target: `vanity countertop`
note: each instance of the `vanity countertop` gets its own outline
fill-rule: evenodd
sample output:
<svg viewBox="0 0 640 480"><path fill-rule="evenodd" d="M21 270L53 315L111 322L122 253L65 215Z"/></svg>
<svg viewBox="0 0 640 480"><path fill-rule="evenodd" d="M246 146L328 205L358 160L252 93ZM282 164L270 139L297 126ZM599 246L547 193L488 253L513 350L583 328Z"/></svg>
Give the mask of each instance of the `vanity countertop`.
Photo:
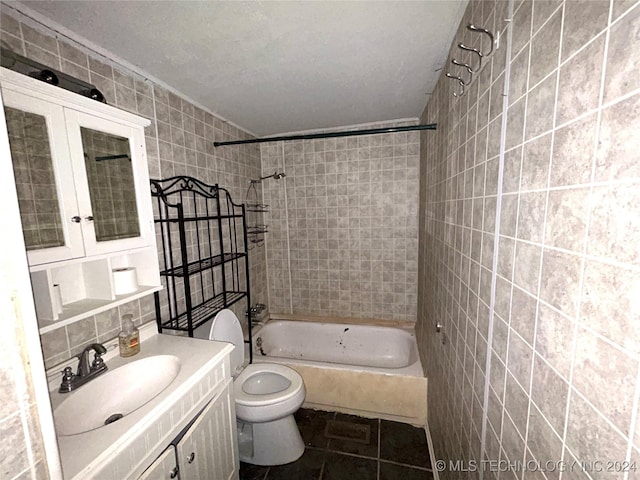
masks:
<svg viewBox="0 0 640 480"><path fill-rule="evenodd" d="M177 376L169 386L149 402L114 423L84 433L67 436L58 436L58 441L65 480L95 478L97 473L126 449L141 448L132 444L132 439L152 430L155 436L162 440L163 427L166 435L171 434L168 430L179 428L179 421L174 419L176 407L181 411L201 401L194 392L207 390L197 383L212 384L205 377L230 354L233 348L232 344L171 335L156 334L142 341L140 354L127 358L122 358L111 352L104 356L110 371L128 363L157 355L176 355L181 361L181 367ZM61 394L56 391L51 391L52 408L54 409L73 393ZM147 445L146 449L150 452L154 449L154 445ZM189 401L185 403L183 397L189 394ZM179 408L175 406L183 402Z"/></svg>

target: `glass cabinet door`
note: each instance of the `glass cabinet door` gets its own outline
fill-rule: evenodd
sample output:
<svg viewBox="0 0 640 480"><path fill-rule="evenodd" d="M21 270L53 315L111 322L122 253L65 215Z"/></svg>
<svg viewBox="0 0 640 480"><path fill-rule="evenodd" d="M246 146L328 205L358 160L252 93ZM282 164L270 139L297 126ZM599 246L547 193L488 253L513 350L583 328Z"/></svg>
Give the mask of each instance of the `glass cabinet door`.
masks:
<svg viewBox="0 0 640 480"><path fill-rule="evenodd" d="M62 107L9 90L3 90L3 103L7 126L24 236L30 265L34 265L84 256L81 226L73 184L65 180L73 177Z"/></svg>
<svg viewBox="0 0 640 480"><path fill-rule="evenodd" d="M80 206L86 251L87 255L103 253L149 245L144 227L141 223L139 213L144 208L140 202L140 194L150 196L150 186L141 179L147 177L140 169L145 169L143 141L139 130L113 121L65 108L65 114L77 191Z"/></svg>
<svg viewBox="0 0 640 480"><path fill-rule="evenodd" d="M92 129L81 127L81 135L95 232L96 241L101 242L136 237L140 237L140 232L130 149L129 139Z"/></svg>

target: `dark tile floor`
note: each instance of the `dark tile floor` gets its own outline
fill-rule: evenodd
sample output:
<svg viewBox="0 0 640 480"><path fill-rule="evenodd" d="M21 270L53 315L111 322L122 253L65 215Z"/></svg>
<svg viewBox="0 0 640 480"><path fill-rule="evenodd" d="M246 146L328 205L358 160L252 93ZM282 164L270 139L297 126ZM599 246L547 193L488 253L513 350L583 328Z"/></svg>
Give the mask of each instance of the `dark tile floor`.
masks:
<svg viewBox="0 0 640 480"><path fill-rule="evenodd" d="M264 467L241 463L239 480L434 480L425 433L423 429L400 423L377 419L371 419L337 413L302 409L294 415L307 449L302 457L294 463L280 466Z"/></svg>

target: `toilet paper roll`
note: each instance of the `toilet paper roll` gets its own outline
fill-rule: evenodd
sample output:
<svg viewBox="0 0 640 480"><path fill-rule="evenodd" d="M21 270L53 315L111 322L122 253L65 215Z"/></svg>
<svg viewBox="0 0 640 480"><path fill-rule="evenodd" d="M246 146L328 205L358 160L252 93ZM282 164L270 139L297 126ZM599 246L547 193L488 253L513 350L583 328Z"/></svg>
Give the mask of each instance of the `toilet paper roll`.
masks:
<svg viewBox="0 0 640 480"><path fill-rule="evenodd" d="M113 269L114 290L116 295L119 295L132 293L138 290L138 282L136 269L132 267L128 267L126 268L121 268Z"/></svg>
<svg viewBox="0 0 640 480"><path fill-rule="evenodd" d="M53 287L53 308L55 313L59 315L63 312L62 299L60 285L58 284L54 284Z"/></svg>

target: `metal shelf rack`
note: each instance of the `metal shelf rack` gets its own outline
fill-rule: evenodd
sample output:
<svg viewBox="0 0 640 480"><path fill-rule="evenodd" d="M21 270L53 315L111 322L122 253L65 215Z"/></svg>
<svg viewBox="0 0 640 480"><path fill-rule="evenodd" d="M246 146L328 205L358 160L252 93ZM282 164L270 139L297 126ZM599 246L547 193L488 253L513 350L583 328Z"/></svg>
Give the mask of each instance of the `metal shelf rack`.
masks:
<svg viewBox="0 0 640 480"><path fill-rule="evenodd" d="M189 176L177 176L160 180L151 180L151 195L156 200L154 206L154 221L162 250L160 255L161 275L164 291L155 293L155 306L158 331L169 330L186 332L192 338L196 329L212 318L221 310L246 299L247 311L250 305L249 270L247 250L247 233L245 205L234 203L228 191L217 185L209 185ZM251 326L248 322L249 337L247 343L251 343Z"/></svg>

